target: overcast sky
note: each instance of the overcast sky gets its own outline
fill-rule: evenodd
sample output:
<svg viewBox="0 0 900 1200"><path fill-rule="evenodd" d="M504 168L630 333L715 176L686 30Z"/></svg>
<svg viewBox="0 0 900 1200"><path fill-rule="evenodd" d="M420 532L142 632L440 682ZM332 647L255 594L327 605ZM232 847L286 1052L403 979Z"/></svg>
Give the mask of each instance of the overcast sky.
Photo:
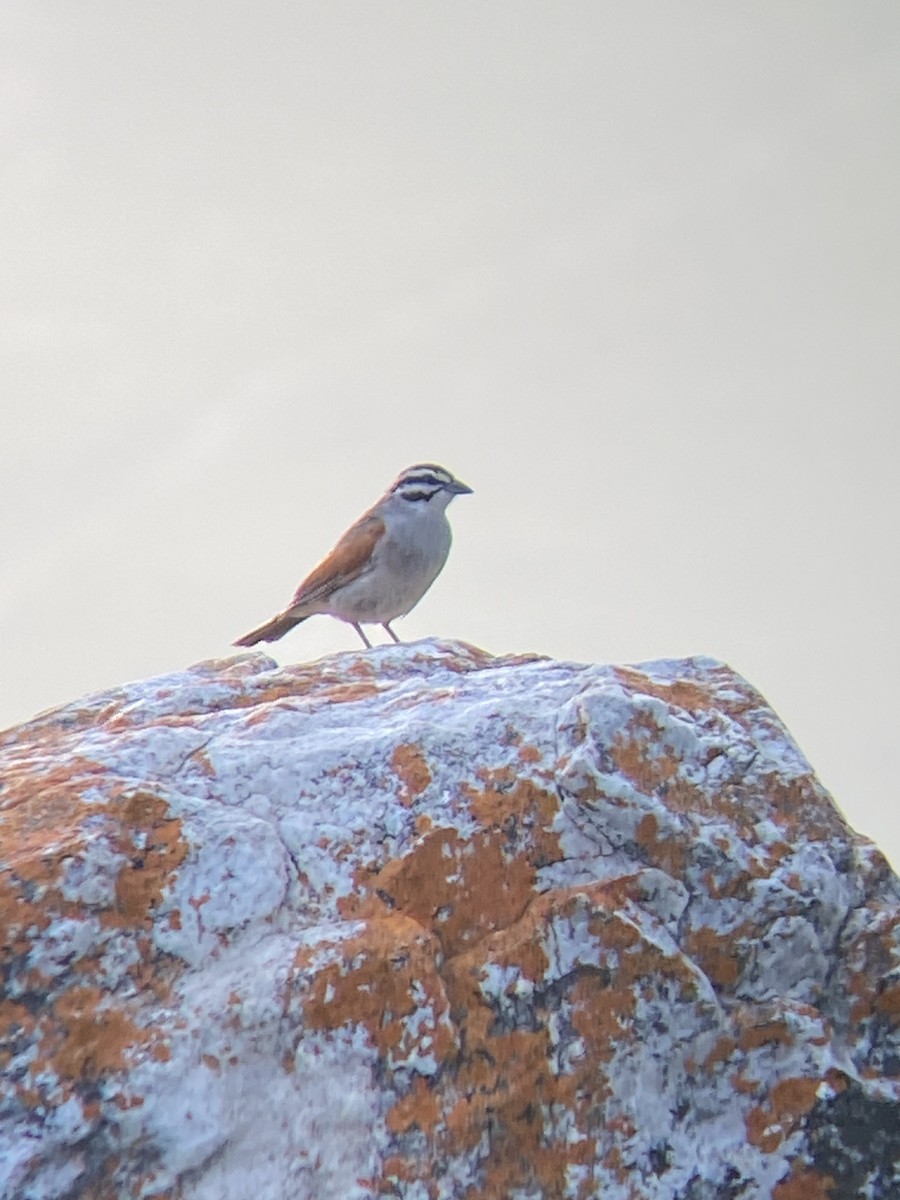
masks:
<svg viewBox="0 0 900 1200"><path fill-rule="evenodd" d="M778 3L341 2L159 2L3 0L0 16L0 360L3 572L0 581L0 725L105 686L230 653L230 641L283 606L301 577L404 465L427 458L444 463L476 490L451 507L456 543L445 573L398 633L464 638L497 653L526 650L590 662L707 654L727 660L766 694L850 819L900 863L896 766L900 640L897 633L898 404L900 284L900 7L895 0ZM352 629L317 617L276 646L279 661L298 661L357 644Z"/></svg>

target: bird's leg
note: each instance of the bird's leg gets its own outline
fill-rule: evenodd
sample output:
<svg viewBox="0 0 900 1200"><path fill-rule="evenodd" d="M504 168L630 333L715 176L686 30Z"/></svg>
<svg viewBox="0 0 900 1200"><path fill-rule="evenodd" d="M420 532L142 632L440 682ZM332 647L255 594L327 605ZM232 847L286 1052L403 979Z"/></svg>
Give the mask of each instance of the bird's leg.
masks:
<svg viewBox="0 0 900 1200"><path fill-rule="evenodd" d="M359 623L351 622L352 626L356 631L358 633L364 644L368 648L372 648L372 643L368 640Z"/></svg>
<svg viewBox="0 0 900 1200"><path fill-rule="evenodd" d="M382 623L382 628L388 633L395 643L400 644L401 640L394 632L391 628L389 622Z"/></svg>

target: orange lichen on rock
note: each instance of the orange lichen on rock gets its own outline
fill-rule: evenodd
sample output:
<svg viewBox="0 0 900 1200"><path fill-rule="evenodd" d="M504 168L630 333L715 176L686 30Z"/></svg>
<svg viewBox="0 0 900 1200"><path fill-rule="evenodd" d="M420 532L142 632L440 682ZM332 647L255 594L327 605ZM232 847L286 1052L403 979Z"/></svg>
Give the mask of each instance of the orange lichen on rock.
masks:
<svg viewBox="0 0 900 1200"><path fill-rule="evenodd" d="M403 857L387 864L370 882L371 890L393 909L413 918L437 936L446 955L452 955L498 928L504 928L518 918L534 894L535 868L524 856L511 857L506 853L507 837L501 829L489 829L466 839L453 828L438 827L418 838L412 850Z"/></svg>
<svg viewBox="0 0 900 1200"><path fill-rule="evenodd" d="M401 787L399 798L402 804L408 807L413 803L416 797L426 789L431 782L432 777L425 759L420 749L412 743L402 743L394 749L391 759L391 766L400 781Z"/></svg>
<svg viewBox="0 0 900 1200"><path fill-rule="evenodd" d="M711 809L711 799L709 793L684 776L681 771L682 761L678 754L660 741L661 731L651 714L639 710L633 717L628 728L617 735L608 748L609 755L619 772L645 794L664 796L667 809L674 813L700 813Z"/></svg>
<svg viewBox="0 0 900 1200"><path fill-rule="evenodd" d="M701 1064L704 1070L710 1071L727 1062L731 1057L736 1047L736 1042L734 1038L726 1033L718 1037L715 1044L703 1060Z"/></svg>
<svg viewBox="0 0 900 1200"><path fill-rule="evenodd" d="M487 829L504 831L510 852L525 859L536 869L559 860L562 856L558 834L552 828L559 811L559 797L553 790L520 777L512 770L480 772L479 777L484 786L480 790L465 784L462 790L474 818Z"/></svg>
<svg viewBox="0 0 900 1200"><path fill-rule="evenodd" d="M144 1047L151 1041L151 1035L123 1011L110 1005L101 989L95 986L73 987L62 993L40 1023L39 1061L43 1070L52 1072L64 1087L103 1076L109 1072L121 1070L127 1063L129 1053Z"/></svg>
<svg viewBox="0 0 900 1200"><path fill-rule="evenodd" d="M846 829L846 822L835 805L823 804L821 787L813 775L809 773L786 781L773 774L764 781L764 793L772 820L780 828L787 831L788 839L802 831L804 839L813 842L824 842Z"/></svg>
<svg viewBox="0 0 900 1200"><path fill-rule="evenodd" d="M379 688L372 682L331 683L308 692L298 692L292 681L274 683L263 691L247 697L239 707L253 707L246 719L248 724L252 726L268 721L279 708L287 712L305 709L308 705L320 702L331 704L349 704L367 699L377 694Z"/></svg>
<svg viewBox="0 0 900 1200"><path fill-rule="evenodd" d="M411 1051L410 1046L419 1038L427 1039L427 1054L439 1064L455 1051L455 1041L446 1019L448 1004L443 985L435 966L436 946L432 938L417 922L404 915L397 914L366 922L358 934L333 945L329 962L318 966L309 982L300 985L313 960L312 951L299 951L295 963L295 987L301 987L300 1002L306 1023L311 1029L334 1030L348 1025L363 1026L381 1055ZM430 1016L422 1027L412 1031L403 1022L428 1008Z"/></svg>
<svg viewBox="0 0 900 1200"><path fill-rule="evenodd" d="M714 985L725 988L733 987L741 974L741 960L739 951L740 935L749 930L722 932L708 926L702 926L687 933L685 939L685 948Z"/></svg>
<svg viewBox="0 0 900 1200"><path fill-rule="evenodd" d="M633 668L619 666L615 668L616 678L635 695L650 696L691 712L703 712L715 706L716 698L709 688L688 680L677 680L670 682L662 682L645 673Z"/></svg>
<svg viewBox="0 0 900 1200"><path fill-rule="evenodd" d="M900 1023L900 982L886 987L878 993L874 1001L874 1010L880 1015L888 1018L893 1025Z"/></svg>
<svg viewBox="0 0 900 1200"><path fill-rule="evenodd" d="M639 982L661 973L692 992L694 980L683 964L642 943L638 931L616 911L625 893L636 889L613 883L537 897L516 923L483 939L477 945L449 959L442 970L454 1025L466 1028L459 1052L439 1078L440 1110L445 1116L434 1130L435 1154L441 1158L471 1153L481 1144L485 1129L490 1130L488 1151L482 1164L484 1183L470 1193L474 1196L508 1196L520 1188L539 1187L546 1196L560 1193L570 1164L593 1161L602 1122L601 1107L609 1092L604 1084L605 1067L626 1041L637 1001ZM573 975L565 990L573 1028L582 1050L561 1070L548 1020L551 1011L544 993L551 964L547 949L555 923L585 922L593 939L614 966L610 971L587 967ZM576 1125L555 1136L547 1127L547 1112L572 1112ZM501 996L486 990L485 980L498 972L510 980ZM523 1028L514 1015L523 1004Z"/></svg>
<svg viewBox="0 0 900 1200"><path fill-rule="evenodd" d="M795 1164L786 1178L775 1184L772 1193L772 1200L835 1200L838 1195L835 1181L830 1175L806 1168L799 1164Z"/></svg>
<svg viewBox="0 0 900 1200"><path fill-rule="evenodd" d="M748 1140L766 1153L771 1153L795 1130L815 1104L821 1078L785 1078L776 1083L769 1093L768 1104L751 1109L745 1118Z"/></svg>
<svg viewBox="0 0 900 1200"><path fill-rule="evenodd" d="M133 928L140 924L149 925L162 898L164 889L187 856L189 848L183 835L182 820L171 816L167 802L159 796L149 793L139 792L125 797L115 811L118 828L113 837L113 845L129 859L117 875L115 911L108 916L115 923Z"/></svg>
<svg viewBox="0 0 900 1200"><path fill-rule="evenodd" d="M755 1021L751 1013L745 1013L738 1019L739 1041L742 1050L749 1051L767 1045L783 1046L791 1044L793 1037L786 1019L779 1017L761 1017Z"/></svg>
<svg viewBox="0 0 900 1200"><path fill-rule="evenodd" d="M661 835L658 816L651 812L646 812L639 820L636 831L635 840L645 853L647 863L660 867L676 878L680 877L684 871L687 860L687 852L685 844L680 839Z"/></svg>
<svg viewBox="0 0 900 1200"><path fill-rule="evenodd" d="M147 969L152 947L145 937L165 889L189 851L180 820L171 816L167 802L155 793L131 790L117 782L99 786L99 765L80 762L64 783L60 764L46 770L40 759L16 772L15 797L9 796L2 814L3 870L0 880L0 920L5 926L4 957L10 986L27 995L27 1005L8 1001L0 1007L0 1060L8 1062L27 1039L34 1048L27 1069L14 1088L23 1104L51 1109L111 1075L126 1071L143 1053L157 1053L163 1043L140 1022L137 1006L110 995L105 954L111 937L127 937L132 948L119 972L135 988L160 995L164 973ZM94 862L100 861L106 874L97 879Z"/></svg>
<svg viewBox="0 0 900 1200"><path fill-rule="evenodd" d="M437 1094L428 1084L424 1076L416 1076L408 1093L400 1098L388 1112L386 1120L388 1130L395 1134L405 1133L415 1127L425 1133L431 1133L444 1118Z"/></svg>

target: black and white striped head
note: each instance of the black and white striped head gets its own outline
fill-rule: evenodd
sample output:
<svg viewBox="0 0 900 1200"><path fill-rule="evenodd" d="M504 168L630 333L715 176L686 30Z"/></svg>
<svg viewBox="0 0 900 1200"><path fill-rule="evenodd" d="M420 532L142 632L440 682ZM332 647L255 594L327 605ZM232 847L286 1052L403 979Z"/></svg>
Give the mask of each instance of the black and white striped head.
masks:
<svg viewBox="0 0 900 1200"><path fill-rule="evenodd" d="M444 508L455 495L472 493L471 488L457 479L446 469L436 464L422 463L408 468L400 474L389 490L389 494L413 505L426 509L432 507Z"/></svg>

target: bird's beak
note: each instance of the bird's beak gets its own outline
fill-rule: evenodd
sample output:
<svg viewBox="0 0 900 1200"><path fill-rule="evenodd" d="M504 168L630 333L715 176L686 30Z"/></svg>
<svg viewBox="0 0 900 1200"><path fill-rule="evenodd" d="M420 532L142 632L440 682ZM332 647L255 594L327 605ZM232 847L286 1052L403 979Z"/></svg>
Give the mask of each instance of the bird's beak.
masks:
<svg viewBox="0 0 900 1200"><path fill-rule="evenodd" d="M471 494L473 489L461 481L455 479L447 488L454 494Z"/></svg>

